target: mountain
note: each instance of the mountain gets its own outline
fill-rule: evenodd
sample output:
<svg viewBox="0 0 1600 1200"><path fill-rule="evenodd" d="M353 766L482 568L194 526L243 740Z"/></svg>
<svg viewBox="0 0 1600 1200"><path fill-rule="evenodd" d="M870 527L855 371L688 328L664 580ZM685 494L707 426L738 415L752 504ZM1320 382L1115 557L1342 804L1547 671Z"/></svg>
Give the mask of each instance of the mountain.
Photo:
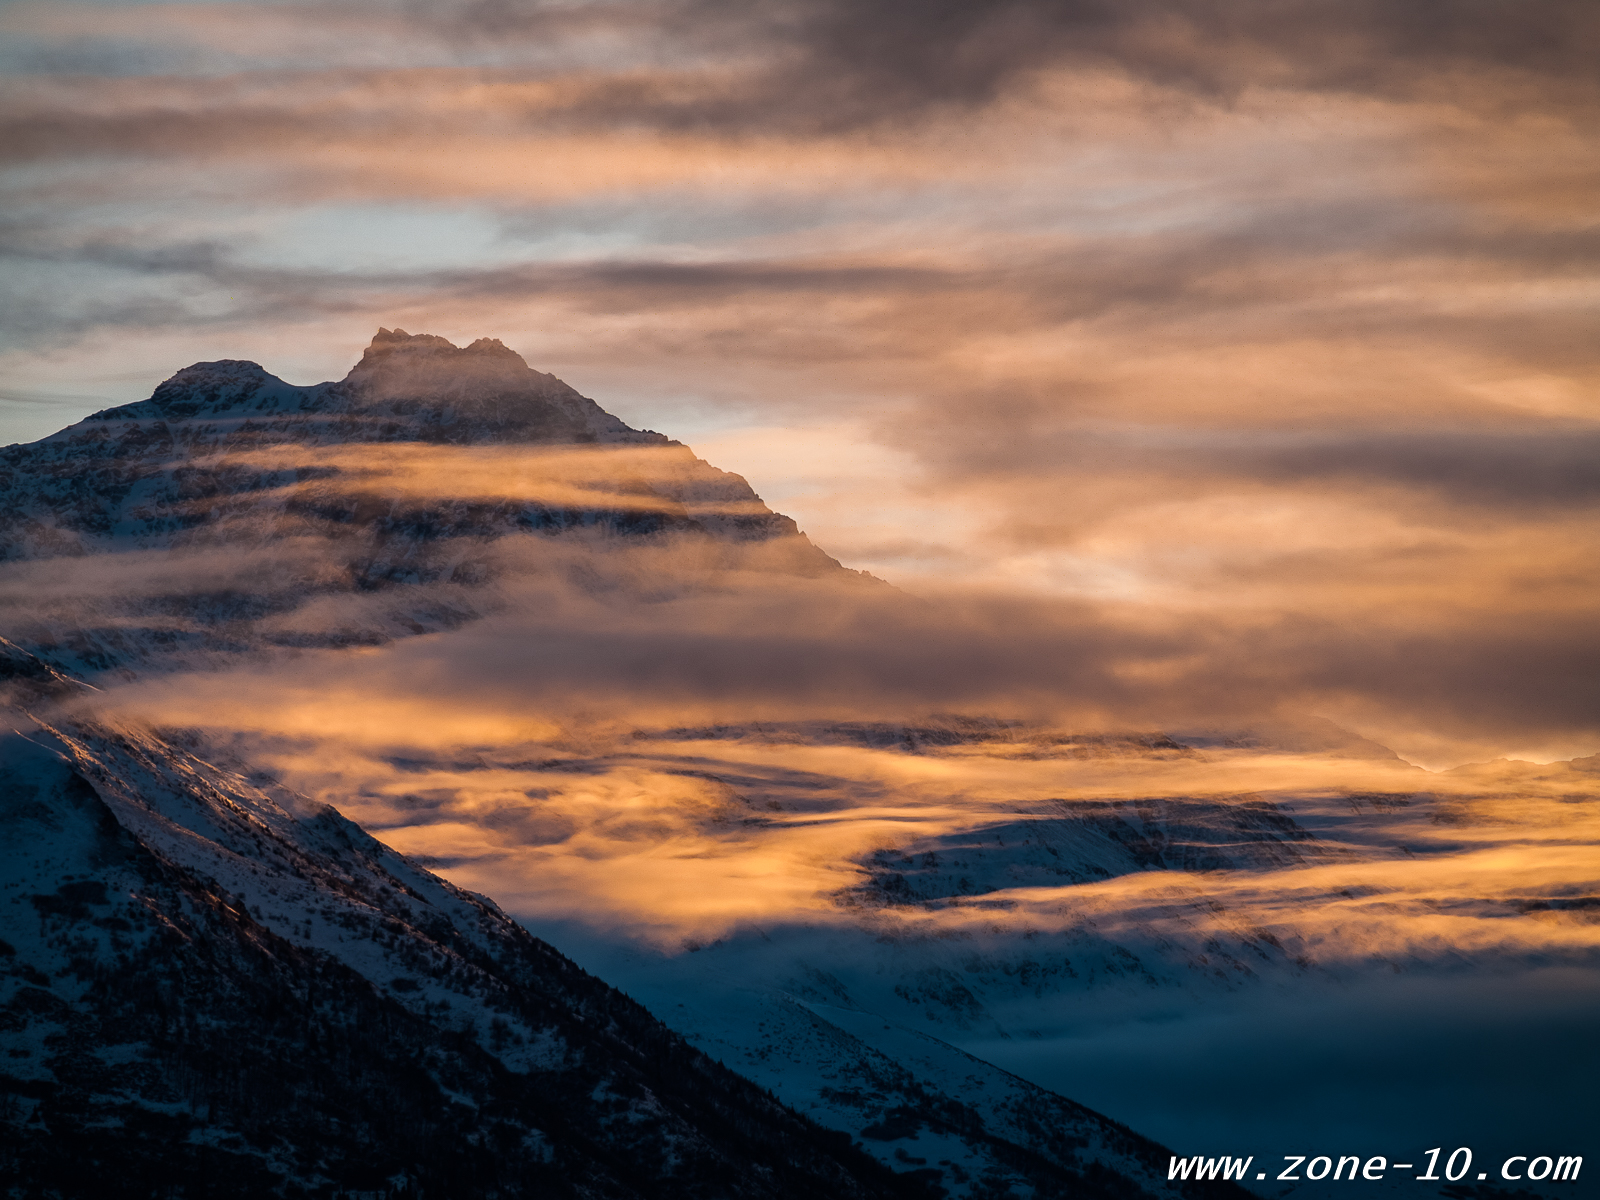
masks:
<svg viewBox="0 0 1600 1200"><path fill-rule="evenodd" d="M1283 718L1246 729L1084 730L1023 717L877 711L884 661L918 679L949 674L939 608L843 569L733 477L658 434L633 430L501 347L382 331L345 381L298 389L247 363L198 364L133 404L0 454L0 615L15 709L6 753L5 1035L17 1172L75 1194L82 1162L138 1183L168 1168L195 1193L224 1171L243 1194L308 1190L684 1194L849 1194L914 1189L960 1197L1192 1195L1164 1150L1106 1113L1192 1157L1353 1149L1399 1158L1469 1144L1479 1157L1581 1153L1600 990L1596 763L1492 763L1430 773L1325 720ZM1529 1194L1558 1195L1566 1183L1521 1182ZM1298 1184L1306 1200L1345 1184Z"/></svg>
<svg viewBox="0 0 1600 1200"><path fill-rule="evenodd" d="M254 363L230 360L194 364L164 381L146 401L105 410L38 442L0 449L0 563L56 563L55 569L13 576L33 584L6 617L9 634L60 665L90 673L118 668L170 669L189 655L250 649L382 643L390 638L458 626L497 607L494 582L520 565L501 542L508 537L588 541L571 566L582 587L610 587L594 541L693 544L713 566L862 580L809 543L790 518L770 511L742 478L710 466L658 432L634 430L553 376L535 371L498 341L483 338L462 349L439 337L382 329L344 380L305 387L291 386ZM46 612L29 602L54 588L59 602ZM535 567L552 570L558 556L546 544ZM74 580L63 584L61 563L76 564Z"/></svg>
<svg viewBox="0 0 1600 1200"><path fill-rule="evenodd" d="M0 1079L0 1122L8 1126L0 1183L46 1195L146 1196L182 1186L191 1195L582 1196L943 1196L947 1170L962 1195L1010 1194L1014 1184L1039 1197L1233 1196L1231 1184L1168 1185L1163 1148L1081 1107L926 1038L913 1054L889 1057L848 1033L853 1013L820 1020L794 1001L771 1006L772 1027L806 1043L862 1136L882 1144L933 1133L944 1170L901 1151L889 1170L839 1132L788 1109L759 1084L732 1071L502 914L490 901L455 888L376 841L331 809L225 771L146 731L110 727L70 714L84 687L6 642L0 660L11 693L0 757L7 941L0 942L0 1020L9 1059Z"/></svg>

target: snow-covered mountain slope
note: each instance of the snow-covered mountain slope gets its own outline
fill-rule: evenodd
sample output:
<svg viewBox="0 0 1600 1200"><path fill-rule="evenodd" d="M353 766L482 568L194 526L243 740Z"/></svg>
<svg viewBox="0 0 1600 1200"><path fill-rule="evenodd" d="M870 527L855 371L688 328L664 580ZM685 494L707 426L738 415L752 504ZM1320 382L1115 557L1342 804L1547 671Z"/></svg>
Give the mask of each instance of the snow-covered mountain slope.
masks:
<svg viewBox="0 0 1600 1200"><path fill-rule="evenodd" d="M6 826L0 900L6 911L3 978L5 1182L72 1190L115 1169L148 1187L231 1185L236 1195L300 1194L331 1186L464 1195L463 1180L486 1195L830 1195L1229 1196L1229 1187L1166 1184L1167 1151L1090 1111L924 1037L911 1056L887 1056L850 1032L864 1014L811 1007L770 990L721 1004L715 980L699 995L688 1042L501 914L490 902L444 883L326 808L217 768L152 734L37 712L73 685L18 649L3 647L30 704L9 709L0 748L0 818ZM785 1050L753 1060L741 1021L753 1020Z"/></svg>
<svg viewBox="0 0 1600 1200"><path fill-rule="evenodd" d="M0 911L0 1040L7 1051L0 1079L0 1183L35 1194L128 1196L225 1188L234 1196L331 1194L331 1188L410 1195L728 1196L885 1196L926 1194L915 1178L899 1178L686 1043L627 998L582 971L481 899L448 885L370 838L333 811L257 788L153 737L12 707L0 743ZM67 685L21 651L4 647L14 698L37 710Z"/></svg>
<svg viewBox="0 0 1600 1200"><path fill-rule="evenodd" d="M7 635L78 671L171 669L185 652L372 642L457 625L497 606L492 583L508 570L574 569L585 586L605 586L604 543L622 541L691 542L720 565L859 580L809 542L788 517L771 512L741 477L713 468L664 435L632 429L553 376L537 372L499 342L485 338L459 349L442 338L382 329L345 380L296 388L247 361L200 362L171 376L145 401L106 410L39 442L0 449L0 561L14 564L0 598ZM550 545L562 537L586 539L577 564Z"/></svg>

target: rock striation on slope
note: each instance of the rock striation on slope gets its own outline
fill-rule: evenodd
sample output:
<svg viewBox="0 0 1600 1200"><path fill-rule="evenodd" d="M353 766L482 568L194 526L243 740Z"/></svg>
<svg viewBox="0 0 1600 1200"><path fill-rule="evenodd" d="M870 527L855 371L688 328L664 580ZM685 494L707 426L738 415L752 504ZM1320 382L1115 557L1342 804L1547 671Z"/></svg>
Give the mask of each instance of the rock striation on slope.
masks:
<svg viewBox="0 0 1600 1200"><path fill-rule="evenodd" d="M483 900L445 883L366 835L331 809L251 785L146 732L113 729L46 709L72 694L74 683L9 643L0 645L0 670L12 695L0 748L0 903L6 940L0 942L0 1185L30 1195L326 1196L353 1191L388 1196L892 1197L926 1194L918 1179L898 1176L694 1048L622 994L587 974Z"/></svg>
<svg viewBox="0 0 1600 1200"><path fill-rule="evenodd" d="M860 579L814 546L788 517L772 512L741 477L712 467L658 432L636 430L491 338L458 348L443 338L382 329L343 381L294 387L249 361L195 363L162 383L148 400L103 411L38 442L0 448L0 561L36 566L15 578L60 595L55 619L8 619L9 635L78 672L172 665L183 651L382 642L396 636L452 627L494 608L493 582L514 562L559 564L558 539L587 538L586 550L601 544L693 544L718 563L803 575ZM292 618L330 596L347 599L338 617ZM599 556L588 552L576 574L592 586Z"/></svg>

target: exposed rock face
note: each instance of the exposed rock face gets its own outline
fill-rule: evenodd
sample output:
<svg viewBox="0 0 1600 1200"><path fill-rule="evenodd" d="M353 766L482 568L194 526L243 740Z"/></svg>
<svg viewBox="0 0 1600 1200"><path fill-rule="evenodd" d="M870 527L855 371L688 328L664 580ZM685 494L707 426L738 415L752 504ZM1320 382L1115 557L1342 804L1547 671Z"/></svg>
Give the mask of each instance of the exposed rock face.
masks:
<svg viewBox="0 0 1600 1200"><path fill-rule="evenodd" d="M525 569L553 555L548 540L563 534L622 543L689 541L757 570L857 577L812 545L789 518L768 510L742 478L707 465L686 447L654 432L634 430L553 376L536 371L498 341L482 339L462 349L438 337L382 329L344 381L296 388L248 361L197 363L162 383L149 400L103 411L42 441L0 449L0 561L36 562L84 559L55 621L5 621L8 635L78 672L175 664L175 654L256 646L366 643L457 625L496 607L491 586L513 558ZM365 596L338 623L284 619L321 596Z"/></svg>

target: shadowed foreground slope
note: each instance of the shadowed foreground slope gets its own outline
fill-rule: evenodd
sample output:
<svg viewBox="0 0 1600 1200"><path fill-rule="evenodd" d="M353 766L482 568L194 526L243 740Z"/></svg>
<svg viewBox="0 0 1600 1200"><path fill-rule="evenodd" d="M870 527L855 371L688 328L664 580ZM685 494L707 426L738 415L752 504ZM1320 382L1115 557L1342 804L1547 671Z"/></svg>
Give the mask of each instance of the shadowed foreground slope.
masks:
<svg viewBox="0 0 1600 1200"><path fill-rule="evenodd" d="M152 737L64 721L49 726L14 708L0 750L0 821L5 825L1 1026L7 1051L0 1095L0 1182L32 1194L120 1196L331 1194L335 1189L457 1196L885 1197L923 1194L917 1180L901 1179L687 1044L632 1001L584 972L487 903L422 871L328 809L292 813L264 793ZM13 651L8 666L32 695L71 686Z"/></svg>

